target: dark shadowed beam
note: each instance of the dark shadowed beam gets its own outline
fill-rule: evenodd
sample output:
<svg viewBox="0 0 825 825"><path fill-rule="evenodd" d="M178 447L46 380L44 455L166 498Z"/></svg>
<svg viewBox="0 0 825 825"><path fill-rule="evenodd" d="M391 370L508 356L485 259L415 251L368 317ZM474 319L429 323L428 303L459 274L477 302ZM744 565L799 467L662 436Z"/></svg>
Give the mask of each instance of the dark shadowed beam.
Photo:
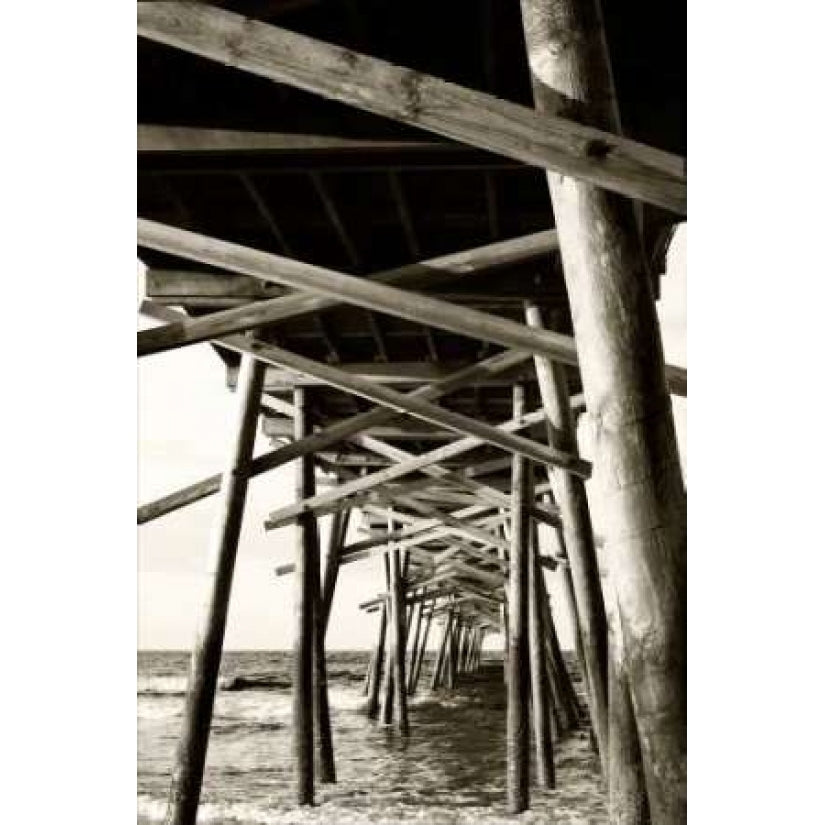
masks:
<svg viewBox="0 0 825 825"><path fill-rule="evenodd" d="M294 257L294 253L287 241L282 230L249 174L243 173L239 173L238 177L243 187L247 194L253 202L258 213L262 220L276 240L280 248L284 254L290 257Z"/></svg>
<svg viewBox="0 0 825 825"><path fill-rule="evenodd" d="M685 159L558 116L539 115L531 109L357 53L203 4L160 2L138 2L138 35L280 82L285 83L482 148L598 185L685 215L686 210Z"/></svg>

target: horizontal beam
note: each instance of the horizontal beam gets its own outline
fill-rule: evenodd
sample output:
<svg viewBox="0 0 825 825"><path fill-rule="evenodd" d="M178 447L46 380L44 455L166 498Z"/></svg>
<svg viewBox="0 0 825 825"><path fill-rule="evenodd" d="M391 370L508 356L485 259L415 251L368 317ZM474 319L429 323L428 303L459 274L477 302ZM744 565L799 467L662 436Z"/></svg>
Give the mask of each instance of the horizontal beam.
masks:
<svg viewBox="0 0 825 825"><path fill-rule="evenodd" d="M186 319L168 327L142 331L138 335L138 355L147 355L198 343L209 339L291 318L308 312L331 308L339 303L336 295L319 296L297 293L275 300L271 299L222 310L200 318ZM526 236L499 242L375 273L359 280L391 285L413 285L419 289L449 280L451 282L507 265L524 262L558 249L557 234L553 229ZM276 279L263 279L283 291L282 283ZM216 281L225 282L226 276L216 276Z"/></svg>
<svg viewBox="0 0 825 825"><path fill-rule="evenodd" d="M680 214L686 214L686 164L683 158L579 123L510 102L383 61L204 4L169 2L138 2L138 34L145 37L269 79L284 83L481 148L588 182Z"/></svg>
<svg viewBox="0 0 825 825"><path fill-rule="evenodd" d="M402 289L220 240L157 222L138 218L138 243L149 248L289 286L426 325L544 356L566 364L579 365L573 337L543 329L537 329L505 318ZM666 372L671 383L671 391L686 395L687 370L666 366ZM272 301L301 302L302 296L288 296ZM156 340L144 352L157 346Z"/></svg>
<svg viewBox="0 0 825 825"><path fill-rule="evenodd" d="M147 124L137 124L137 151L151 153L183 153L262 152L275 153L308 152L315 153L419 151L423 152L442 151L456 146L445 142L351 138L329 135L266 132Z"/></svg>

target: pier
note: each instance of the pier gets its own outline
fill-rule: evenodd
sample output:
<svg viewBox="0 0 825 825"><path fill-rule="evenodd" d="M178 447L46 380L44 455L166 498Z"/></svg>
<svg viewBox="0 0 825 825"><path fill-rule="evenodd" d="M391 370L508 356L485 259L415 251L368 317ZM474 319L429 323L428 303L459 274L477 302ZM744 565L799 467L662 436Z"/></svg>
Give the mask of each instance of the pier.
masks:
<svg viewBox="0 0 825 825"><path fill-rule="evenodd" d="M138 357L157 357L186 346L208 346L223 363L237 409L234 436L216 473L137 507L139 525L211 497L214 514L207 587L196 636L170 795L170 822L195 825L248 486L278 467L294 467L294 502L270 511L263 526L270 533L294 527L292 556L273 556L271 575L291 581L294 624L291 733L295 808L318 803L318 788L340 783L327 687L325 640L340 567L380 557L383 575L359 607L377 631L363 684L364 725L383 726L410 743L433 732L415 701L428 692L467 692L478 714L497 714L503 731L502 804L514 816L565 781L556 757L573 742L585 742L606 797L610 823L686 823L686 494L678 454L670 396L687 396L687 370L665 362L656 308L669 240L686 215L684 9L646 1L621 10L594 0L541 0L461 2L249 1L230 3L138 2L138 256L147 268L141 313L159 323L137 334ZM575 632L575 662L562 651L557 628L561 609ZM503 668L485 661L485 640L504 636ZM593 453L585 459L576 434L585 421L593 434ZM566 599L549 601L546 576L561 582ZM252 457L256 432L270 439L267 453Z"/></svg>

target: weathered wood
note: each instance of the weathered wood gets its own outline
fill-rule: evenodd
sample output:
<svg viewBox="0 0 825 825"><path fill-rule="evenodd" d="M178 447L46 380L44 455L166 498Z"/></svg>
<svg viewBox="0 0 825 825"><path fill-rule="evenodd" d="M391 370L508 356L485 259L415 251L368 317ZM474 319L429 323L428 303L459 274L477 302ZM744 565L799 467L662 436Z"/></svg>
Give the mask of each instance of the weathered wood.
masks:
<svg viewBox="0 0 825 825"><path fill-rule="evenodd" d="M545 356L566 364L579 365L574 337L545 330L537 330L500 316L461 306L430 296L309 264L214 238L150 220L138 218L138 243L148 248L282 284L304 291L456 333ZM674 391L686 392L687 370L667 367L674 380ZM277 299L284 302L300 300L300 296Z"/></svg>
<svg viewBox="0 0 825 825"><path fill-rule="evenodd" d="M323 154L358 151L379 152L414 151L423 153L453 148L453 144L442 142L352 138L333 135L301 134L146 124L137 124L137 151L147 153L260 152L275 153L310 152Z"/></svg>
<svg viewBox="0 0 825 825"><path fill-rule="evenodd" d="M313 662L318 660L314 655L314 617L317 600L317 574L313 573L318 569L315 514L304 513L296 524L294 599L293 690L292 719L292 746L295 769L296 800L299 805L312 805L314 801L314 698ZM311 457L307 454L296 465L296 496L299 501L314 490L314 470ZM307 415L305 391L299 389L294 392L293 403L296 409L295 426L295 439L302 439L311 428Z"/></svg>
<svg viewBox="0 0 825 825"><path fill-rule="evenodd" d="M405 587L404 576L401 569L400 551L393 547L388 555L389 561L392 621L391 625L392 631L390 648L392 652L394 687L394 716L397 730L405 736L409 731L407 700L407 687L405 661L406 657L406 630ZM391 530L392 521L390 517L388 528Z"/></svg>
<svg viewBox="0 0 825 825"><path fill-rule="evenodd" d="M530 164L554 170L683 214L686 210L685 161L679 157L561 117L542 118L528 108L376 59L203 4L138 2L138 34L281 83L285 83Z"/></svg>
<svg viewBox="0 0 825 825"><path fill-rule="evenodd" d="M198 294L221 295L220 289L228 290L228 296L243 295L259 298L272 298L274 293L280 300L260 300L254 303L220 311L201 318L187 318L166 327L143 331L138 334L138 355L147 355L197 343L213 338L337 306L340 302L336 296L313 295L301 292L284 295L284 288L277 280L253 278L259 285L257 292L252 292L249 276L203 273L198 282L190 277L177 285L178 291L188 286L198 288ZM557 249L555 232L550 230L451 254L367 275L366 280L376 283L408 287L410 283L420 289L447 281L453 282L506 266L537 258ZM150 288L158 289L158 279L147 276L147 296ZM212 276L214 285L200 283ZM427 369L424 363L419 369ZM169 294L167 289L160 294Z"/></svg>
<svg viewBox="0 0 825 825"><path fill-rule="evenodd" d="M432 621L432 611L428 611L426 618L423 635L417 658L414 666L409 693L413 695L416 693L426 652L429 633ZM422 602L422 611L424 606Z"/></svg>
<svg viewBox="0 0 825 825"><path fill-rule="evenodd" d="M426 586L422 595L422 600L416 604L418 608L416 612L415 628L413 634L413 640L409 650L409 658L407 670L407 692L411 693L418 653L424 607L424 601L423 597L426 593Z"/></svg>
<svg viewBox="0 0 825 825"><path fill-rule="evenodd" d="M537 578L544 576L538 563L538 545L531 540L529 551L529 578L528 582L529 598L528 614L529 626L529 653L531 688L530 694L533 716L533 729L536 752L536 767L538 784L544 788L551 789L555 788L555 771L553 747L550 723L550 689L545 659L545 636L543 624L543 615L540 605L543 593ZM535 533L537 528L531 524L530 532Z"/></svg>
<svg viewBox="0 0 825 825"><path fill-rule="evenodd" d="M220 486L221 496L211 537L206 596L190 661L189 678L183 714L183 726L174 765L170 797L171 820L174 825L194 825L196 820L220 663L230 595L248 483L241 470L252 455L263 377L263 367L251 358L243 358L241 380L239 386L237 430Z"/></svg>
<svg viewBox="0 0 825 825"><path fill-rule="evenodd" d="M623 647L621 622L615 597L608 585L609 656L608 661L608 731L607 751L608 807L610 825L649 825L650 817L638 731L629 686Z"/></svg>
<svg viewBox="0 0 825 825"><path fill-rule="evenodd" d="M247 472L250 478L276 468L300 456L332 445L362 430L393 418L398 414L387 408L377 408L332 425L303 439L258 457L249 462ZM460 388L489 373L507 369L516 363L530 357L525 353L503 353L478 364L469 366L443 380L411 391L419 397L432 400ZM138 524L147 522L213 494L218 490L221 475L214 475L138 508ZM145 302L141 310L161 319L168 319L181 316L171 310ZM460 455L468 449L454 454Z"/></svg>
<svg viewBox="0 0 825 825"><path fill-rule="evenodd" d="M452 611L448 612L443 627L443 633L434 665L431 680L431 689L434 690L441 686L442 680L442 673L446 656L447 647L448 641L451 635L451 627L453 619Z"/></svg>
<svg viewBox="0 0 825 825"><path fill-rule="evenodd" d="M528 707L529 675L527 626L528 602L529 518L525 506L530 499L530 487L526 460L514 454L512 468L511 541L508 596L509 640L507 662L507 809L509 813L520 813L529 807L529 711ZM513 414L517 417L523 414L525 389L523 385L515 384L513 394Z"/></svg>
<svg viewBox="0 0 825 825"><path fill-rule="evenodd" d="M655 303L631 203L585 183L549 172L548 179L576 339L588 343L580 352L580 369L588 413L595 423L595 459L601 469L599 485L610 576L615 583L622 621L628 675L642 751L652 821L669 825L686 822L686 501ZM595 0L522 0L525 35L537 109L553 118L561 114L619 133L620 126L600 10Z"/></svg>
<svg viewBox="0 0 825 825"><path fill-rule="evenodd" d="M562 528L565 548L570 564L569 572L561 574L572 581L571 605L574 611L576 634L581 646L581 660L588 692L588 705L602 763L602 771L606 776L607 730L607 624L589 508L584 485L574 476L548 468L548 475L553 487L554 498L562 513ZM549 439L557 448L577 453L576 435L573 423L566 376L561 365L537 355L535 366L542 403L547 415ZM541 328L543 324L539 307L534 304L526 306L526 322L532 327Z"/></svg>
<svg viewBox="0 0 825 825"><path fill-rule="evenodd" d="M373 719L377 717L379 705L380 688L382 681L382 672L384 664L384 655L386 636L388 609L385 600L381 605L381 610L379 624L378 638L374 655L374 665L369 687L368 701L366 707L366 713L368 717Z"/></svg>
<svg viewBox="0 0 825 825"><path fill-rule="evenodd" d="M410 460L346 483L333 490L321 494L298 505L285 507L271 513L268 522L264 524L268 529L295 521L298 513L313 509L320 515L329 506L348 496L378 487L382 484L420 470L425 467L466 452L480 445L480 439L472 436L435 449ZM499 425L500 429L519 429L543 415L542 411L517 418Z"/></svg>

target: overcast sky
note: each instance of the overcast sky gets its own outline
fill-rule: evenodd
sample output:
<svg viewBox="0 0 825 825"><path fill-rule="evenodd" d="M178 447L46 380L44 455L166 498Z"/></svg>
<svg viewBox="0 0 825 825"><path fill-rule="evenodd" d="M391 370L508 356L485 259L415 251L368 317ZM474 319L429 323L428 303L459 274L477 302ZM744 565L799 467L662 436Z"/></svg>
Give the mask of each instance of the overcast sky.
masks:
<svg viewBox="0 0 825 825"><path fill-rule="evenodd" d="M234 418L235 395L227 390L225 367L208 345L199 345L139 359L139 495L141 504L223 469ZM211 497L138 528L139 647L145 649L190 649L202 597L209 532L216 497ZM226 649L290 648L292 644L292 577L274 578L273 566L293 559L294 535L291 526L265 533L262 524L269 511L293 501L293 464L251 480L233 586L225 644ZM341 567L327 638L329 649L370 648L377 632L375 615L359 612L357 604L377 593L384 574L375 557ZM681 226L672 242L659 310L668 362L686 367L686 225ZM572 647L563 595L553 575L547 576L562 645ZM683 469L686 475L686 399L674 398L674 409ZM272 449L259 433L255 453ZM328 516L320 522L325 547ZM154 324L141 318L141 328Z"/></svg>

